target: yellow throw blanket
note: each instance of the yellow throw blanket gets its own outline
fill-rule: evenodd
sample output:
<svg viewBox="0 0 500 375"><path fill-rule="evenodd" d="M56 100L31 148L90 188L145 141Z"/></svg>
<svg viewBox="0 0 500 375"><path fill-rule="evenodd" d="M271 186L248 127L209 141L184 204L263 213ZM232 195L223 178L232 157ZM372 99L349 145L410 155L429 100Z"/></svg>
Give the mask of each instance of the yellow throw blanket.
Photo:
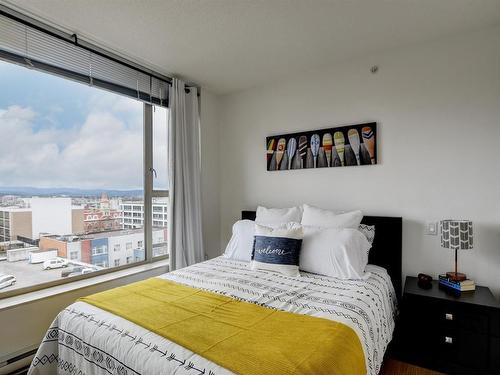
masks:
<svg viewBox="0 0 500 375"><path fill-rule="evenodd" d="M341 323L319 318L279 311L157 278L153 278L82 298L80 300L122 317L178 344L235 373L255 375L271 374L275 375L286 374L366 374L366 370L363 351L356 333L349 327Z"/></svg>

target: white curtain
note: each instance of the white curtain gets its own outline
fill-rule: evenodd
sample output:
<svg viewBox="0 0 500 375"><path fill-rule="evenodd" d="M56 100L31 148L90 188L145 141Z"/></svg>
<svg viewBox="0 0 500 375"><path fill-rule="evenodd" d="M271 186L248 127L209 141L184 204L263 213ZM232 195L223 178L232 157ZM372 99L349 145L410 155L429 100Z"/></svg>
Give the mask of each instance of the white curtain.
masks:
<svg viewBox="0 0 500 375"><path fill-rule="evenodd" d="M205 256L203 247L200 178L201 171L200 150L200 121L198 107L197 89L190 87L187 94L184 82L174 78L169 93L170 112L169 135L169 171L170 195L169 226L170 262L172 270L179 269L204 260Z"/></svg>

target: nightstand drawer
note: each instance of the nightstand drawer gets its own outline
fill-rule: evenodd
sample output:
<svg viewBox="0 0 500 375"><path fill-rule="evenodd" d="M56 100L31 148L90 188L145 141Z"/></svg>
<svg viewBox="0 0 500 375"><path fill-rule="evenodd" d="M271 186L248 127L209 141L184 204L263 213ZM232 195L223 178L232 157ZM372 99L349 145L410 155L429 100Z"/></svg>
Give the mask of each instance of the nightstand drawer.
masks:
<svg viewBox="0 0 500 375"><path fill-rule="evenodd" d="M451 328L468 331L475 333L486 334L489 329L489 319L486 314L482 314L476 311L472 312L462 310L458 310L455 306L445 305L439 309L437 320L439 327L450 329Z"/></svg>
<svg viewBox="0 0 500 375"><path fill-rule="evenodd" d="M458 331L454 332L449 332L437 336L438 341L437 346L438 352L435 356L446 362L462 364L463 366L472 367L478 369L486 369L488 365L489 352L488 354L489 345L488 341L489 339L487 335L480 334L463 331Z"/></svg>

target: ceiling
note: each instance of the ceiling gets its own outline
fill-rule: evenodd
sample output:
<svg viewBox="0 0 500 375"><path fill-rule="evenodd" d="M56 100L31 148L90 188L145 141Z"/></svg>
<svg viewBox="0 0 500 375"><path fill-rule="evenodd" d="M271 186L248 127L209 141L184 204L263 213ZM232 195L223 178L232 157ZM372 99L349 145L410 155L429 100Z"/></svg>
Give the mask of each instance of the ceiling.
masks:
<svg viewBox="0 0 500 375"><path fill-rule="evenodd" d="M58 25L155 69L161 73L178 75L217 93L223 94L246 89L345 60L379 51L438 38L447 35L485 28L500 24L500 0L249 0L19 0L0 0L4 3L26 11L44 20Z"/></svg>

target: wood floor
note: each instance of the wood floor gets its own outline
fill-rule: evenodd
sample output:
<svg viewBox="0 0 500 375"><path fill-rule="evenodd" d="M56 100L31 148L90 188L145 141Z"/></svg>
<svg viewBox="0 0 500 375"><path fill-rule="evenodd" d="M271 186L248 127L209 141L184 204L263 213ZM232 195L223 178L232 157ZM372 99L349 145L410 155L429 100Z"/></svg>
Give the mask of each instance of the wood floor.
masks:
<svg viewBox="0 0 500 375"><path fill-rule="evenodd" d="M387 359L384 363L379 375L442 375L441 373L419 367L406 363L391 359Z"/></svg>

